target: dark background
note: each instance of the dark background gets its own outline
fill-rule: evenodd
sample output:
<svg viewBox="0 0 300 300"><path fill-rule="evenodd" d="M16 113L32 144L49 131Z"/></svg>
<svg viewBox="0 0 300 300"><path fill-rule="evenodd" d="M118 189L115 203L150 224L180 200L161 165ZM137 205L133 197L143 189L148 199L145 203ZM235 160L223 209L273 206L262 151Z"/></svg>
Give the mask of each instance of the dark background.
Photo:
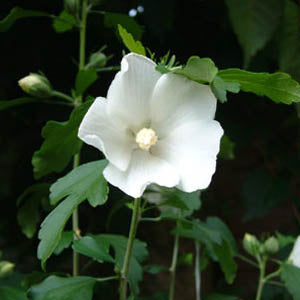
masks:
<svg viewBox="0 0 300 300"><path fill-rule="evenodd" d="M224 219L240 244L245 232L258 233L279 231L288 234L296 234L299 229L299 172L299 123L294 105L287 106L275 104L268 99L243 93L230 95L227 103L219 104L216 119L220 121L226 133L236 145L234 160L219 160L216 173L209 189L202 194L203 206L198 216L204 217L216 215ZM229 22L226 4L222 0L184 1L120 1L105 1L99 9L127 14L130 9L143 4L145 12L137 15L136 19L144 28L142 42L160 57L169 50L176 55L178 61L184 64L190 55L211 58L220 69L231 67L242 67L242 52ZM30 104L0 112L0 246L5 258L15 262L19 271L25 273L41 269L35 256L38 239L28 240L22 233L17 222L16 198L29 186L34 183L32 172L31 156L42 144L41 131L47 120L66 121L70 112L66 107L43 104ZM0 100L14 99L24 95L16 82L30 72L43 71L56 89L69 93L74 83L77 67L75 62L78 57L78 33L73 31L58 35L52 28L52 20L47 18L20 19L8 32L0 33ZM288 193L261 216L245 222L247 207L244 197L243 186L247 177L258 169L288 181ZM256 286L257 271L239 261L239 270L234 287L226 287L218 265L210 264L203 276L203 292L231 291L250 296ZM168 233L174 224L166 223L144 224L139 228L138 237L149 243L151 262L169 265L171 260L172 240ZM88 18L87 54L98 49L103 45L107 45L106 53L114 55L110 65L117 65L120 61L124 47L117 38L114 31L103 26L103 18L100 14ZM105 226L108 211L123 195L112 187L109 203L104 207L93 209L84 204L80 209L81 229L85 232L99 233L108 230ZM0 6L0 19L7 15L13 6L46 11L58 15L63 7L62 1L3 1ZM276 46L272 41L252 60L249 70L272 72L279 70L276 61ZM177 299L194 299L192 268L187 266L178 266ZM147 274L143 289L144 294L167 289L168 274L163 273L156 277ZM126 226L130 213L125 207L113 217L108 231L127 234ZM115 73L101 73L98 80L89 90L89 95L104 96ZM71 271L70 252L66 251L62 257L52 258L48 264L49 270ZM82 161L89 161L99 157L99 153L84 145ZM192 242L183 239L180 252L193 251ZM53 174L43 180L53 182L57 177ZM97 272L97 266L93 266L87 272ZM253 184L253 193L261 193ZM42 211L41 221L47 213ZM260 206L254 202L251 207Z"/></svg>

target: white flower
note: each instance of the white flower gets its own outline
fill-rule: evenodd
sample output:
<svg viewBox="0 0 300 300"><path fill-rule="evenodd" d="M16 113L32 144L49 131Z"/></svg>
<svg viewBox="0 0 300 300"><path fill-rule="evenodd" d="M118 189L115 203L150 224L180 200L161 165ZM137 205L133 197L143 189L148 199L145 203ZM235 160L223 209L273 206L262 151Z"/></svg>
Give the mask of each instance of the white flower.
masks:
<svg viewBox="0 0 300 300"><path fill-rule="evenodd" d="M108 90L107 99L98 97L87 112L80 126L78 135L84 142L97 148L103 152L109 162L103 174L106 180L132 197L140 197L147 186L152 183L168 187L176 187L186 192L191 192L208 186L215 171L216 161L216 156L219 150L220 141L223 131L219 123L213 119L216 111L216 99L209 86L196 83L182 76L169 73L163 75L155 70L155 62L143 56L131 53L123 57L121 64L121 71L117 73Z"/></svg>
<svg viewBox="0 0 300 300"><path fill-rule="evenodd" d="M299 235L295 242L293 249L288 259L288 261L291 261L293 265L300 268L300 237Z"/></svg>

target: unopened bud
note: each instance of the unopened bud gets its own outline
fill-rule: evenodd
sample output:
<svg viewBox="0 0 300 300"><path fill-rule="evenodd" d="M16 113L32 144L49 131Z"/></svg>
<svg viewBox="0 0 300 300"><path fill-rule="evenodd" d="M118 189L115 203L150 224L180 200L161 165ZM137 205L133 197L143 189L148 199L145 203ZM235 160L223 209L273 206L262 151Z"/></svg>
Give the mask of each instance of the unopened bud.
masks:
<svg viewBox="0 0 300 300"><path fill-rule="evenodd" d="M52 90L50 83L46 77L42 75L34 73L31 73L31 74L25 77L18 81L19 86L23 89L23 91L27 93L36 97L42 98L51 96Z"/></svg>
<svg viewBox="0 0 300 300"><path fill-rule="evenodd" d="M266 254L274 254L278 252L279 250L279 244L277 239L273 236L270 236L264 243L264 250Z"/></svg>
<svg viewBox="0 0 300 300"><path fill-rule="evenodd" d="M72 15L76 15L75 16L79 13L80 9L80 1L78 0L64 0L64 7L67 12Z"/></svg>
<svg viewBox="0 0 300 300"><path fill-rule="evenodd" d="M253 256L256 256L260 251L260 243L255 236L250 234L246 233L243 240L243 246L246 252L249 254Z"/></svg>
<svg viewBox="0 0 300 300"><path fill-rule="evenodd" d="M105 66L106 65L109 58L103 53L100 51L94 53L90 56L88 64L87 63L86 68L100 68Z"/></svg>
<svg viewBox="0 0 300 300"><path fill-rule="evenodd" d="M13 272L15 266L16 265L8 261L1 261L0 264L0 279L3 278L7 277L8 276Z"/></svg>

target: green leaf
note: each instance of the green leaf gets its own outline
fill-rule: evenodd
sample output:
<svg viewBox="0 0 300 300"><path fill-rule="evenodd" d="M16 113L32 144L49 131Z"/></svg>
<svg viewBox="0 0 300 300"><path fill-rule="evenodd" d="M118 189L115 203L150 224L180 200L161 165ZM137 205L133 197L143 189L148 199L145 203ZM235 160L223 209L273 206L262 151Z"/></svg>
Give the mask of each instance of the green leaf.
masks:
<svg viewBox="0 0 300 300"><path fill-rule="evenodd" d="M235 296L231 296L222 294L218 294L214 293L215 294L211 294L205 297L204 300L238 300L241 299Z"/></svg>
<svg viewBox="0 0 300 300"><path fill-rule="evenodd" d="M279 64L280 70L289 73L295 79L299 82L300 80L300 37L299 19L300 15L299 10L299 6L294 2L289 0L285 0L285 5L283 19L280 26L278 35L279 51Z"/></svg>
<svg viewBox="0 0 300 300"><path fill-rule="evenodd" d="M24 104L33 103L37 103L42 101L40 99L25 97L24 98L20 98L11 100L4 100L0 101L0 111L2 111L12 107L19 106Z"/></svg>
<svg viewBox="0 0 300 300"><path fill-rule="evenodd" d="M247 221L266 215L270 210L275 207L285 199L288 193L288 183L280 177L275 177L266 171L262 169L255 170L246 177L244 182L242 191L244 204L247 210L244 220Z"/></svg>
<svg viewBox="0 0 300 300"><path fill-rule="evenodd" d="M105 244L99 242L99 239L95 239L95 238L90 236L86 236L78 240L75 240L73 244L73 249L77 252L83 254L83 255L91 257L99 262L109 262L114 263L114 259L110 256L108 252L109 250L109 245Z"/></svg>
<svg viewBox="0 0 300 300"><path fill-rule="evenodd" d="M39 209L41 202L43 198L48 198L50 185L46 183L38 183L40 184L35 184L26 189L23 193L17 200L17 204L19 207L17 216L18 222L22 229L22 232L29 238L33 237L37 229L37 225L40 219Z"/></svg>
<svg viewBox="0 0 300 300"><path fill-rule="evenodd" d="M4 32L8 30L18 19L30 17L40 17L45 16L49 17L52 16L48 13L39 11L30 10L26 10L19 7L14 7L6 17L0 21L0 32Z"/></svg>
<svg viewBox="0 0 300 300"><path fill-rule="evenodd" d="M74 235L72 231L65 231L63 232L62 233L61 238L58 244L53 252L55 255L59 255L63 250L69 247L73 240L73 235Z"/></svg>
<svg viewBox="0 0 300 300"><path fill-rule="evenodd" d="M272 100L277 103L281 103L290 104L294 102L300 102L300 86L296 81L292 79L290 75L281 72L277 72L272 74L266 73L258 73L250 72L238 69L227 69L219 71L218 76L222 78L226 82L237 82L241 85L241 90L247 92L251 92L257 95L262 96L267 96Z"/></svg>
<svg viewBox="0 0 300 300"><path fill-rule="evenodd" d="M296 240L296 237L288 235L284 235L278 232L276 232L276 237L278 241L279 245L279 248L282 248L290 244L294 244Z"/></svg>
<svg viewBox="0 0 300 300"><path fill-rule="evenodd" d="M227 135L223 135L221 142L219 156L220 157L223 159L228 160L233 160L235 157L234 153L235 143L232 142Z"/></svg>
<svg viewBox="0 0 300 300"><path fill-rule="evenodd" d="M136 239L134 241L128 276L129 282L131 288L131 292L136 295L139 291L138 282L142 280L143 269L140 263L146 259L148 255L147 247L146 243L140 241ZM104 245L108 245L112 246L115 254L115 258L118 268L121 269L123 265L127 244L128 239L122 236L118 235L104 234L99 235L92 235L91 237L95 239L98 244Z"/></svg>
<svg viewBox="0 0 300 300"><path fill-rule="evenodd" d="M45 265L47 260L51 255L55 249L58 245L62 235L62 233L66 223L78 205L86 199L83 196L74 194L69 196L54 209L46 218L41 225L41 228L39 232L39 236L40 242L38 246L38 258L41 260L42 268L45 269Z"/></svg>
<svg viewBox="0 0 300 300"><path fill-rule="evenodd" d="M105 12L104 19L104 23L105 27L109 28L113 28L118 31L118 24L119 24L124 28L125 28L128 33L132 34L133 38L136 40L141 40L142 34L143 34L143 30L141 26L131 17L127 15L118 13Z"/></svg>
<svg viewBox="0 0 300 300"><path fill-rule="evenodd" d="M96 279L91 277L80 276L67 278L62 278L55 276L50 276L40 284L35 286L30 289L29 293L31 300L92 300L93 294L93 289Z"/></svg>
<svg viewBox="0 0 300 300"><path fill-rule="evenodd" d="M28 300L27 295L26 297L26 292L22 290L13 287L3 286L5 287L0 287L0 299L3 300Z"/></svg>
<svg viewBox="0 0 300 300"><path fill-rule="evenodd" d="M146 56L146 52L145 49L140 41L135 41L132 35L125 30L127 29L123 28L119 23L118 26L118 30L122 40L124 44L128 49L131 53L132 52Z"/></svg>
<svg viewBox="0 0 300 300"><path fill-rule="evenodd" d="M159 273L163 271L168 271L168 268L164 266L159 265L155 265L151 264L152 265L145 265L143 268L145 272L149 273L154 275Z"/></svg>
<svg viewBox="0 0 300 300"><path fill-rule="evenodd" d="M297 267L290 264L282 264L282 269L281 278L290 294L293 296L294 300L300 300L300 268Z"/></svg>
<svg viewBox="0 0 300 300"><path fill-rule="evenodd" d="M280 21L282 14L283 4L283 0L259 0L255 1L251 0L225 0L229 10L229 15L234 31L243 50L244 54L244 66L247 67L251 59L259 50L263 48L272 37Z"/></svg>
<svg viewBox="0 0 300 300"><path fill-rule="evenodd" d="M58 33L63 33L72 29L77 23L76 18L72 15L67 12L65 10L61 12L59 16L55 18L53 22L53 26L54 30Z"/></svg>
<svg viewBox="0 0 300 300"><path fill-rule="evenodd" d="M234 93L238 93L240 90L240 84L237 82L228 82L224 81L221 77L217 76L216 76L211 84L211 87L214 94L218 100L222 103L226 102L227 100L227 91Z"/></svg>
<svg viewBox="0 0 300 300"><path fill-rule="evenodd" d="M191 56L188 60L186 65L181 69L174 68L173 73L182 75L194 81L201 83L209 82L209 83L213 81L218 72L218 70L213 61L209 58L201 58L197 56Z"/></svg>
<svg viewBox="0 0 300 300"><path fill-rule="evenodd" d="M74 196L78 195L78 197L83 198L88 200L90 204L94 207L104 204L106 202L108 193L108 186L106 181L103 176L103 171L107 164L107 160L100 160L84 164L74 169L66 175L55 182L50 188L50 198L51 204L55 204L62 199L67 196Z"/></svg>
<svg viewBox="0 0 300 300"><path fill-rule="evenodd" d="M78 129L83 117L93 101L88 101L83 104L75 108L71 114L70 119L65 122L48 121L42 131L42 135L45 139L40 149L34 153L32 160L34 175L36 179L38 179L52 172L60 172L65 169L71 160L74 154L79 153L82 143L77 136Z"/></svg>
<svg viewBox="0 0 300 300"><path fill-rule="evenodd" d="M82 95L86 90L89 87L98 79L97 71L94 69L85 69L79 71L76 77L75 86L76 92L78 95Z"/></svg>

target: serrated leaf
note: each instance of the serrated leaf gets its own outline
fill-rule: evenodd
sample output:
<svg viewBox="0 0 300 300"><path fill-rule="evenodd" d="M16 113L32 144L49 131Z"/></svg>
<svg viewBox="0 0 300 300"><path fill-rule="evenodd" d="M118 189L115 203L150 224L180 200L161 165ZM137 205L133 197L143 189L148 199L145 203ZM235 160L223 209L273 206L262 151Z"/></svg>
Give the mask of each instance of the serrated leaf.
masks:
<svg viewBox="0 0 300 300"><path fill-rule="evenodd" d="M223 103L227 101L227 91L234 93L238 93L240 90L240 84L237 82L228 82L224 81L221 77L217 76L216 76L212 82L211 85L212 90L217 99L220 100L221 103Z"/></svg>
<svg viewBox="0 0 300 300"><path fill-rule="evenodd" d="M59 255L62 251L70 246L73 240L73 235L74 235L72 231L63 231L62 234L58 244L53 252L55 255Z"/></svg>
<svg viewBox="0 0 300 300"><path fill-rule="evenodd" d="M5 287L0 287L0 299L3 300L28 300L27 295L26 297L26 292L20 289L18 289L13 287L3 286Z"/></svg>
<svg viewBox="0 0 300 300"><path fill-rule="evenodd" d="M44 270L46 262L53 252L59 243L64 228L66 223L78 205L86 199L79 195L74 194L68 197L55 208L46 218L41 225L41 228L38 236L40 240L38 247L38 257L41 261L42 267Z"/></svg>
<svg viewBox="0 0 300 300"><path fill-rule="evenodd" d="M36 179L38 179L52 172L61 172L70 162L74 154L78 153L82 145L82 141L77 136L78 129L83 117L92 103L92 101L88 101L74 109L68 121L64 122L48 121L44 128L42 130L42 137L45 139L40 149L34 153L32 160L34 175Z"/></svg>
<svg viewBox="0 0 300 300"><path fill-rule="evenodd" d="M182 75L194 81L201 83L209 82L209 83L213 81L215 77L218 72L218 70L213 61L209 58L201 58L197 56L191 56L188 60L186 65L181 69L179 68L175 68L173 72L173 73Z"/></svg>
<svg viewBox="0 0 300 300"><path fill-rule="evenodd" d="M50 200L52 205L55 205L59 201L65 197L74 195L88 200L90 204L94 207L104 204L106 202L108 193L108 186L106 181L103 176L103 171L107 164L107 160L100 160L81 165L73 170L63 177L57 180L50 188Z"/></svg>
<svg viewBox="0 0 300 300"><path fill-rule="evenodd" d="M297 267L290 264L282 264L282 269L281 278L285 285L285 286L292 296L293 296L294 300L300 300L300 268Z"/></svg>
<svg viewBox="0 0 300 300"><path fill-rule="evenodd" d="M25 190L21 196L17 200L17 204L19 207L17 216L18 222L22 229L22 232L29 238L33 237L37 229L37 225L40 219L39 207L43 198L47 197L48 199L50 185L46 183L36 184L31 186Z"/></svg>
<svg viewBox="0 0 300 300"><path fill-rule="evenodd" d="M96 279L91 277L80 276L67 278L62 278L55 276L50 276L40 284L35 286L30 289L29 293L31 300L55 300L53 299L62 300L92 300L93 294L93 289Z"/></svg>
<svg viewBox="0 0 300 300"><path fill-rule="evenodd" d="M290 104L294 102L300 102L300 86L296 81L292 79L290 75L282 72L271 73L258 73L250 72L238 69L227 69L219 71L218 76L222 78L226 82L238 82L240 85L242 91L249 92L253 93L260 96L266 96L275 102L278 103Z"/></svg>
<svg viewBox="0 0 300 300"><path fill-rule="evenodd" d="M12 107L18 106L31 103L37 103L42 101L39 99L27 97L23 97L25 98L21 98L10 100L4 100L0 101L0 111L2 111L8 109Z"/></svg>
<svg viewBox="0 0 300 300"><path fill-rule="evenodd" d="M281 16L282 16L283 0L259 0L255 1L249 0L225 0L229 10L229 15L234 31L243 50L244 54L244 65L247 67L252 57L256 54L258 50L262 49L272 37L280 21Z"/></svg>
<svg viewBox="0 0 300 300"><path fill-rule="evenodd" d="M147 247L146 243L142 242L135 238L134 242L130 264L128 276L129 283L131 288L131 292L135 295L139 293L138 282L142 280L143 269L140 263L146 259L148 255ZM115 259L120 269L122 268L124 261L125 254L127 245L128 238L119 235L103 234L100 235L91 235L98 243L103 245L107 244L111 246L115 253Z"/></svg>
<svg viewBox="0 0 300 300"><path fill-rule="evenodd" d="M231 141L229 137L227 135L223 135L221 139L220 149L219 156L220 157L223 159L228 160L233 160L235 157L234 153L235 143Z"/></svg>
<svg viewBox="0 0 300 300"><path fill-rule="evenodd" d="M67 12L65 10L61 12L59 16L55 18L53 22L53 26L54 30L58 33L63 33L72 29L77 23L76 18L72 15Z"/></svg>
<svg viewBox="0 0 300 300"><path fill-rule="evenodd" d="M98 79L97 71L94 69L85 69L79 71L76 77L75 86L76 92L78 95L82 95L86 90L89 87Z"/></svg>
<svg viewBox="0 0 300 300"><path fill-rule="evenodd" d="M19 7L14 7L6 17L0 21L0 32L4 32L8 30L18 19L30 17L40 17L45 16L49 17L52 16L48 13L40 11L28 10L23 9Z"/></svg>
<svg viewBox="0 0 300 300"><path fill-rule="evenodd" d="M142 27L131 17L127 15L118 13L105 12L104 19L104 23L105 27L109 28L113 28L118 31L118 24L119 24L129 32L133 36L135 40L141 40L142 35L143 31Z"/></svg>
<svg viewBox="0 0 300 300"><path fill-rule="evenodd" d="M118 26L118 30L122 40L124 44L128 49L129 51L146 56L146 53L145 49L140 41L135 41L133 37L130 33L129 34L125 28L123 28L119 23Z"/></svg>
<svg viewBox="0 0 300 300"><path fill-rule="evenodd" d="M288 183L280 177L274 177L273 175L262 169L257 169L252 172L246 177L244 182L242 191L244 204L247 210L244 220L247 221L266 215L270 210L275 207L280 203L287 197L288 191Z"/></svg>
<svg viewBox="0 0 300 300"><path fill-rule="evenodd" d="M107 262L114 263L114 259L110 256L108 252L109 250L109 244L101 243L99 242L99 238L98 240L91 236L87 236L85 237L78 239L80 240L75 240L73 244L73 249L77 252L90 257L99 262Z"/></svg>

